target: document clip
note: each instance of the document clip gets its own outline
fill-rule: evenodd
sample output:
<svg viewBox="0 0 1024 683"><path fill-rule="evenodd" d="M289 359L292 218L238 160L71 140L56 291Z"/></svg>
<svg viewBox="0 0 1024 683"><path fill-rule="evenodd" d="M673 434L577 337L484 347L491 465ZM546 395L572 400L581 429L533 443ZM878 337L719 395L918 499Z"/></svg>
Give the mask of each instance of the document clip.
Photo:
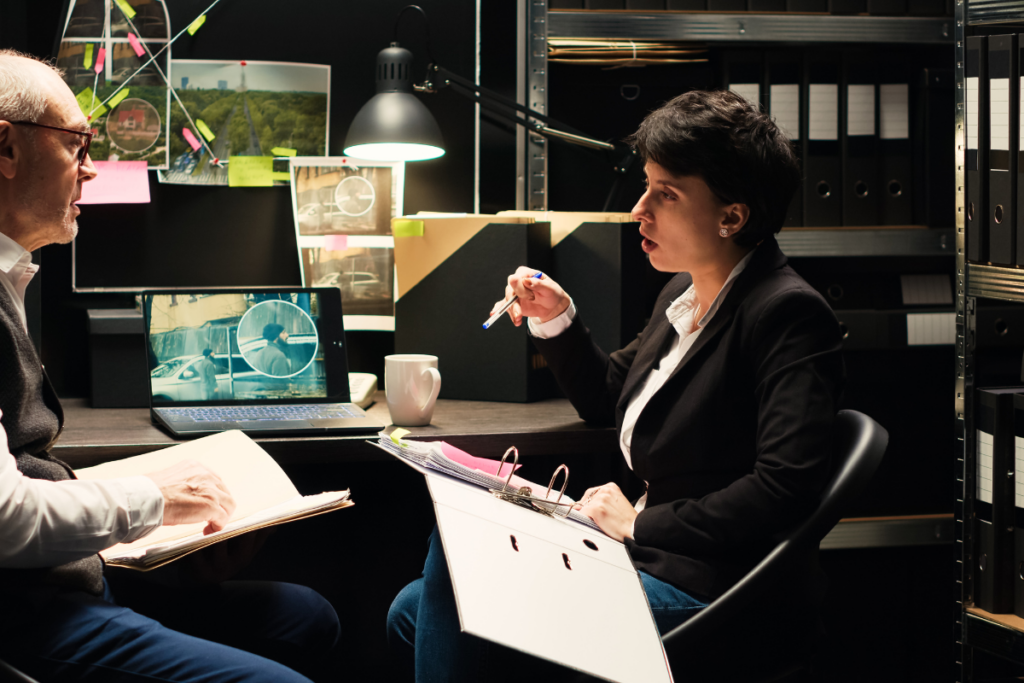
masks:
<svg viewBox="0 0 1024 683"><path fill-rule="evenodd" d="M518 449L513 445L504 454L499 465L498 472L500 473L509 454L514 454L514 461L510 471L501 489L488 489L494 496L501 499L552 517L557 516L568 517L573 504L560 502L566 488L569 472L567 466L563 464L558 467L553 474L543 499L535 497L529 487L525 486L518 489L511 488L509 484L518 464ZM564 471L563 482L556 501L552 502L548 498L560 471ZM555 515L559 508L564 508L564 514Z"/></svg>

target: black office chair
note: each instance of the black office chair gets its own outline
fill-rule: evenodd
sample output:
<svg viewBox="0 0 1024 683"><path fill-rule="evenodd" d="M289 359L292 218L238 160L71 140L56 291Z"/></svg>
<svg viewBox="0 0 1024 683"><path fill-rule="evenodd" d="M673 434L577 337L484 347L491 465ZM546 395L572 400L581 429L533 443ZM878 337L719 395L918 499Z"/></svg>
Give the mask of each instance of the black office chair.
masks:
<svg viewBox="0 0 1024 683"><path fill-rule="evenodd" d="M834 430L833 447L837 460L836 473L825 490L817 510L735 585L698 614L663 637L663 643L677 680L686 681L793 683L813 680L813 652L822 632L816 608L824 589L814 585L790 585L786 575L810 575L809 566L817 570L817 552L820 542L864 489L880 464L888 442L888 432L869 417L856 411L844 410L838 413ZM812 605L806 610L787 611L786 602ZM792 599L794 591L802 591L805 599Z"/></svg>
<svg viewBox="0 0 1024 683"><path fill-rule="evenodd" d="M35 679L30 677L0 659L0 683L39 683Z"/></svg>

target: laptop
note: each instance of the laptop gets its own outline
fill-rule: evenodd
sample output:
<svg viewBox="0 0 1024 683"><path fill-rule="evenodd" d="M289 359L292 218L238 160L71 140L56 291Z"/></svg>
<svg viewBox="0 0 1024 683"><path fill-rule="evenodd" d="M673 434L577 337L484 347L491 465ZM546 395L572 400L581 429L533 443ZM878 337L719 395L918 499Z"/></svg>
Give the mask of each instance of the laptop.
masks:
<svg viewBox="0 0 1024 683"><path fill-rule="evenodd" d="M263 288L203 291L147 291L142 294L151 395L151 420L177 437L195 437L237 428L252 435L316 435L379 431L385 426L351 402L340 289L336 288Z"/></svg>

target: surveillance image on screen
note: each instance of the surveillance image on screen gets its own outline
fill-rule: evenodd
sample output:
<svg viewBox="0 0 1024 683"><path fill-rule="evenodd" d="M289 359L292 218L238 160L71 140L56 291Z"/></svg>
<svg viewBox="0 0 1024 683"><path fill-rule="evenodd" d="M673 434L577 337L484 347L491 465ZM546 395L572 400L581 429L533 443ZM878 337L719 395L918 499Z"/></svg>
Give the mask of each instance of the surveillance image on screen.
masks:
<svg viewBox="0 0 1024 683"><path fill-rule="evenodd" d="M161 294L147 295L151 389L155 404L185 401L228 401L237 400L322 398L327 396L323 351L318 332L319 304L317 294L289 293L258 294L215 293L211 294Z"/></svg>

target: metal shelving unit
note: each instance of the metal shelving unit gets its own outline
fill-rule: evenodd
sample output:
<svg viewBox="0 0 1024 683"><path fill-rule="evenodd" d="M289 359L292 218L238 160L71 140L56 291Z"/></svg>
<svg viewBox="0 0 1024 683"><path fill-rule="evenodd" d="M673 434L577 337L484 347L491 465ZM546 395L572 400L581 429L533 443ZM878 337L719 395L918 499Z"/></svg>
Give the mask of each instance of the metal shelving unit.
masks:
<svg viewBox="0 0 1024 683"><path fill-rule="evenodd" d="M548 14L547 31L551 37L569 38L657 40L747 44L754 43L871 43L948 44L953 33L953 20L947 17L933 18L781 14L653 12L591 11L553 11Z"/></svg>

